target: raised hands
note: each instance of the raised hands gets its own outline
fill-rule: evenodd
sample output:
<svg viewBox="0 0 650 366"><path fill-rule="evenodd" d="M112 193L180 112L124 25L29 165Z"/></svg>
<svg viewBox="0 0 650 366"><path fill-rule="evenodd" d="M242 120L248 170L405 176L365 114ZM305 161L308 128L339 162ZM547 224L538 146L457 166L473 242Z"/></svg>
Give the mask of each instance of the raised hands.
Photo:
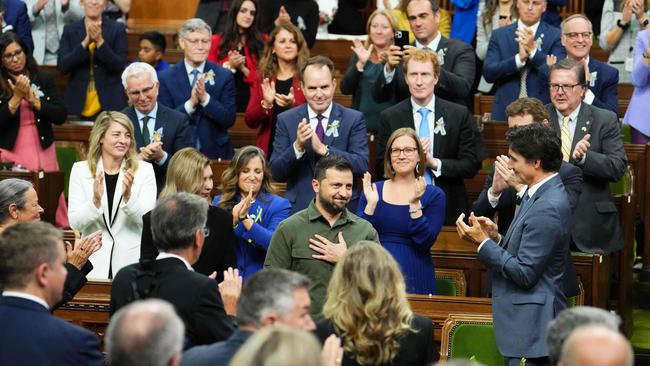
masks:
<svg viewBox="0 0 650 366"><path fill-rule="evenodd" d="M7 80L10 88L15 96L21 99L30 100L32 97L31 83L29 78L25 75L20 75L16 78L15 82L10 79Z"/></svg>
<svg viewBox="0 0 650 366"><path fill-rule="evenodd" d="M334 334L331 334L324 342L321 354L322 362L322 366L340 366L342 362L343 354L344 350L341 346L341 339Z"/></svg>
<svg viewBox="0 0 650 366"><path fill-rule="evenodd" d="M131 191L134 179L134 174L132 169L127 169L123 174L122 180L123 182L123 186L122 199L125 204L128 203L129 200L131 196Z"/></svg>
<svg viewBox="0 0 650 366"><path fill-rule="evenodd" d="M202 75L197 76L197 80L191 92L190 100L191 106L195 107L199 104L203 103L208 99L208 94L205 88L205 74L200 74Z"/></svg>
<svg viewBox="0 0 650 366"><path fill-rule="evenodd" d="M87 48L90 43L95 42L97 48L102 46L104 42L102 31L102 25L101 21L95 21L85 18L86 36L82 42L82 47Z"/></svg>
<svg viewBox="0 0 650 366"><path fill-rule="evenodd" d="M458 218L456 222L457 232L460 238L464 239L476 244L479 244L489 237L482 225L478 221L477 217L471 214L468 219L469 225L465 224L464 219L466 214L462 213Z"/></svg>
<svg viewBox="0 0 650 366"><path fill-rule="evenodd" d="M493 195L498 196L509 187L513 187L518 191L521 189L523 184L518 176L515 175L513 170L508 168L509 158L504 155L499 155L494 162L494 176L492 186L490 189Z"/></svg>
<svg viewBox="0 0 650 366"><path fill-rule="evenodd" d="M286 94L275 93L274 98L276 104L281 107L292 107L294 103L294 98L293 87L291 87L289 93L285 95Z"/></svg>
<svg viewBox="0 0 650 366"><path fill-rule="evenodd" d="M103 170L99 170L97 173L95 178L93 182L93 203L96 208L100 208L101 204L101 200L103 196L104 192L104 174Z"/></svg>
<svg viewBox="0 0 650 366"><path fill-rule="evenodd" d="M274 22L274 24L276 27L281 24L284 23L291 23L291 18L289 14L284 7L285 6L281 6L277 17Z"/></svg>
<svg viewBox="0 0 650 366"><path fill-rule="evenodd" d="M164 157L163 142L159 139L153 139L155 140L148 145L140 148L140 156L142 160L149 161L155 161L155 162L159 161Z"/></svg>
<svg viewBox="0 0 650 366"><path fill-rule="evenodd" d="M101 229L84 238L80 238L80 233L77 231L74 232L75 236L75 240L74 245L67 241L65 243L67 258L67 262L73 265L78 269L81 270L88 260L91 255L101 248L102 242L102 234Z"/></svg>
<svg viewBox="0 0 650 366"><path fill-rule="evenodd" d="M519 44L519 56L522 61L526 61L531 54L532 54L535 49L534 35L531 29L526 28L516 29L515 35L516 35L515 39Z"/></svg>
<svg viewBox="0 0 650 366"><path fill-rule="evenodd" d="M354 38L353 42L353 46L350 47L353 52L357 55L358 59L356 66L359 70L363 69L365 65L369 59L375 46L371 43L367 50L360 40Z"/></svg>
<svg viewBox="0 0 650 366"><path fill-rule="evenodd" d="M298 151L304 151L308 142L309 142L314 134L306 118L303 118L301 122L298 125L297 130L296 139L294 143L295 147Z"/></svg>
<svg viewBox="0 0 650 366"><path fill-rule="evenodd" d="M247 218L251 204L253 200L252 194L253 190L249 189L247 196L242 198L232 209L233 222L233 226Z"/></svg>
<svg viewBox="0 0 650 366"><path fill-rule="evenodd" d="M581 140L577 142L574 150L572 154L572 158L577 161L581 161L583 157L586 153L588 150L590 146L589 140L590 138L590 134L586 134Z"/></svg>
<svg viewBox="0 0 650 366"><path fill-rule="evenodd" d="M376 184L371 182L371 175L369 172L365 172L362 180L363 184L363 192L367 202L364 212L365 213L370 216L374 214L375 209L379 199L379 196Z"/></svg>
<svg viewBox="0 0 650 366"><path fill-rule="evenodd" d="M223 272L224 276L223 282L219 283L219 289L226 314L233 316L237 315L237 306L238 300L241 294L243 279L239 274L238 269L229 267L226 271Z"/></svg>
<svg viewBox="0 0 650 366"><path fill-rule="evenodd" d="M424 178L425 177L420 176L415 179L414 186L413 194L409 201L410 204L417 204L424 193L426 189L426 182Z"/></svg>

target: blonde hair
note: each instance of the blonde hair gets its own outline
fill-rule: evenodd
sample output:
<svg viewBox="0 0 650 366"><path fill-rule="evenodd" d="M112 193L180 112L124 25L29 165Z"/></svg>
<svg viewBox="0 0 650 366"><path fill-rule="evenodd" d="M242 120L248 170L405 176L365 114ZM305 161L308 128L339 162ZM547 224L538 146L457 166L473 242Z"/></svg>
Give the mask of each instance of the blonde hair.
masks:
<svg viewBox="0 0 650 366"><path fill-rule="evenodd" d="M410 61L422 62L425 63L430 61L433 65L434 76L439 77L440 75L440 63L438 58L438 54L428 50L420 49L416 49L410 53L410 55L405 57L403 63L404 75L406 76L408 72L408 65Z"/></svg>
<svg viewBox="0 0 650 366"><path fill-rule="evenodd" d="M93 177L97 172L97 165L99 160L102 156L102 139L113 122L117 123L126 128L130 136L130 145L124 158L125 164L124 170L132 170L134 174L138 167L137 162L139 158L136 149L136 144L134 138L134 127L129 117L120 112L108 111L104 111L99 114L90 133L89 140L89 146L87 156L87 165Z"/></svg>
<svg viewBox="0 0 650 366"><path fill-rule="evenodd" d="M236 195L240 193L240 188L238 184L239 179L239 175L244 168L248 165L249 161L255 157L259 157L261 161L263 169L262 185L257 195L258 199L262 199L259 193L264 193L277 194L277 189L275 184L272 180L271 174L263 151L259 148L255 146L246 146L239 149L231 161L230 166L223 171L221 178L221 183L218 188L221 192L221 199L218 205L223 208L229 211L237 204Z"/></svg>
<svg viewBox="0 0 650 366"><path fill-rule="evenodd" d="M310 54L309 49L301 31L291 23L281 22L271 33L265 45L262 57L260 58L258 70L261 71L260 76L262 79L267 78L274 78L278 71L278 62L277 57L273 50L275 40L280 31L285 30L292 34L296 43L298 52L296 61L295 62L295 71L294 78L295 78L302 64L309 58Z"/></svg>
<svg viewBox="0 0 650 366"><path fill-rule="evenodd" d="M372 43L370 33L371 24L375 17L379 15L383 15L388 21L393 32L395 31L397 22L391 10L385 9L377 9L369 16L366 27L366 33L369 35L365 42L366 49Z"/></svg>
<svg viewBox="0 0 650 366"><path fill-rule="evenodd" d="M308 332L284 326L275 326L271 327L265 327L255 332L244 344L234 356L229 365L232 366L321 366L321 347L315 336Z"/></svg>
<svg viewBox="0 0 650 366"><path fill-rule="evenodd" d="M401 136L409 136L415 141L418 152L418 163L416 166L414 173L416 177L423 176L426 166L426 155L418 135L414 129L405 127L396 130L391 134L387 142L384 157L384 177L389 178L389 179L394 177L396 173L392 166L391 157L391 151L394 141Z"/></svg>
<svg viewBox="0 0 650 366"><path fill-rule="evenodd" d="M198 194L201 190L203 185L203 169L210 164L210 160L203 154L191 147L187 147L176 152L170 160L167 170L166 179L166 183L159 196L162 197L179 192L185 192L194 194Z"/></svg>
<svg viewBox="0 0 650 366"><path fill-rule="evenodd" d="M381 245L370 241L360 241L349 249L334 269L327 291L327 299L323 309L323 315L331 321L337 332L343 336L343 345L346 352L354 356L358 363L372 365L390 363L396 356L400 348L399 339L405 333L413 330L410 325L413 314L407 301L405 282L396 261Z"/></svg>

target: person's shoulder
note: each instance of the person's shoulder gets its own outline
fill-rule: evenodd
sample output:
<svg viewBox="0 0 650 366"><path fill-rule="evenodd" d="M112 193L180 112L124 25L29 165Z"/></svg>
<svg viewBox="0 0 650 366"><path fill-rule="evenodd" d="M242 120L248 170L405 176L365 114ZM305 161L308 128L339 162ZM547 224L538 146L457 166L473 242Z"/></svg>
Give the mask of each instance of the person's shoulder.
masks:
<svg viewBox="0 0 650 366"><path fill-rule="evenodd" d="M511 33L515 31L517 27L517 22L514 22L510 24L503 27L500 27L492 31L492 37L500 38L507 34Z"/></svg>
<svg viewBox="0 0 650 366"><path fill-rule="evenodd" d="M292 120L293 116L300 114L305 114L306 117L307 113L307 106L306 102L305 104L299 105L285 111L277 115L278 123L281 119L285 119ZM297 125L300 121L294 121Z"/></svg>
<svg viewBox="0 0 650 366"><path fill-rule="evenodd" d="M411 319L411 327L418 331L423 331L427 329L432 329L433 327L432 319L428 317L414 313Z"/></svg>
<svg viewBox="0 0 650 366"><path fill-rule="evenodd" d="M436 104L435 108L440 108L447 112L457 114L470 114L469 110L466 106L437 97L435 97L435 104Z"/></svg>
<svg viewBox="0 0 650 366"><path fill-rule="evenodd" d="M171 121L180 122L186 119L186 115L182 113L177 110L170 108L160 103L158 103L158 109L159 109L158 113L162 113L161 112L165 114L165 120L167 121ZM131 110L132 107L127 107L127 110Z"/></svg>
<svg viewBox="0 0 650 366"><path fill-rule="evenodd" d="M232 218L231 213L230 213L224 209L219 206L215 205L209 205L208 212L208 217L213 218L217 220L225 220L229 222Z"/></svg>
<svg viewBox="0 0 650 366"><path fill-rule="evenodd" d="M151 170L152 173L153 171L153 165L150 163L146 161L142 160L137 160L138 168L139 170L142 169L145 171Z"/></svg>
<svg viewBox="0 0 650 366"><path fill-rule="evenodd" d="M288 206L290 207L291 205L289 200L281 196L274 194L267 193L263 193L263 199L262 203L265 200L270 208L282 208Z"/></svg>
<svg viewBox="0 0 650 366"><path fill-rule="evenodd" d="M206 61L204 72L214 71L213 72L215 73L215 77L219 78L220 77L228 77L228 76L232 77L232 72L231 72L223 67L211 61L207 60Z"/></svg>
<svg viewBox="0 0 650 366"><path fill-rule="evenodd" d="M441 197L445 198L445 194L443 190L438 186L430 184L427 184L425 190L425 195L433 199Z"/></svg>
<svg viewBox="0 0 650 366"><path fill-rule="evenodd" d="M617 115L613 112L607 109L597 107L583 102L580 108L585 108L586 112L590 113L593 116L594 122L606 123L614 121L616 123L618 123L618 119Z"/></svg>
<svg viewBox="0 0 650 366"><path fill-rule="evenodd" d="M411 102L410 98L407 98L385 109L380 113L382 114L403 113L403 111L407 110L410 108L410 104Z"/></svg>
<svg viewBox="0 0 650 366"><path fill-rule="evenodd" d="M547 23L543 21L541 21L539 26L539 30L538 33L540 33L540 38L543 33L544 37L544 38L551 37L560 39L561 33L560 29Z"/></svg>
<svg viewBox="0 0 650 366"><path fill-rule="evenodd" d="M307 224L309 221L309 217L308 208L299 211L291 215L281 222L277 227L276 231L288 230L292 230L303 225Z"/></svg>
<svg viewBox="0 0 650 366"><path fill-rule="evenodd" d="M456 49L460 51L461 52L469 51L473 52L473 48L468 44L458 39L454 38L445 38L447 42L447 47L452 49Z"/></svg>

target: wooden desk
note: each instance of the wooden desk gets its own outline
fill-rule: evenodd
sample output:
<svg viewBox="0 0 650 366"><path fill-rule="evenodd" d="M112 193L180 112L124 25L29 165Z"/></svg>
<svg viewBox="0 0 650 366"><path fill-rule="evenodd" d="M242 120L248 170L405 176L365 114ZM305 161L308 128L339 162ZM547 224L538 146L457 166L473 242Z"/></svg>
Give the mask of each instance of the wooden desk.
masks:
<svg viewBox="0 0 650 366"><path fill-rule="evenodd" d="M57 172L24 172L0 171L0 180L11 178L17 178L29 181L33 184L39 198L39 204L45 210L41 216L43 220L53 224L55 223L55 217L59 199L64 187L64 173L59 171Z"/></svg>

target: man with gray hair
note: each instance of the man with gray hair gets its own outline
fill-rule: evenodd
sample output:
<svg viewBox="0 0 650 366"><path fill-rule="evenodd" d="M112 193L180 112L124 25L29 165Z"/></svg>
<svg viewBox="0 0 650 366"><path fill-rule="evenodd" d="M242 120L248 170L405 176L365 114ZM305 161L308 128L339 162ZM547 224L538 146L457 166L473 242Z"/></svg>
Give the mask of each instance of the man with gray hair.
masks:
<svg viewBox="0 0 650 366"><path fill-rule="evenodd" d="M206 346L195 347L183 354L182 366L227 366L231 359L242 345L254 332L263 327L281 324L303 330L310 331L315 330L315 325L310 315L310 305L309 288L311 284L310 280L302 274L283 269L264 269L250 277L243 288L237 309L237 316L239 327L230 338L225 341Z"/></svg>
<svg viewBox="0 0 650 366"><path fill-rule="evenodd" d="M164 187L167 167L170 159L180 149L194 145L191 138L189 128L189 121L188 116L158 103L159 82L156 71L151 65L141 62L133 62L123 72L121 78L130 106L121 111L133 121L136 146L140 154L141 159L152 163L155 173L158 192Z"/></svg>
<svg viewBox="0 0 650 366"><path fill-rule="evenodd" d="M605 326L597 324L590 324L575 329L569 336L563 346L560 361L556 364L559 366L634 366L634 354L631 346L628 340L620 333Z"/></svg>
<svg viewBox="0 0 650 366"><path fill-rule="evenodd" d="M121 269L113 279L111 294L110 314L113 314L122 307L136 300L153 297L168 301L173 305L186 326L186 348L194 345L207 344L227 339L235 327L228 315L235 315L237 299L241 290L241 279L236 271L229 270L224 273L224 282L220 285L213 279L195 272L190 266L197 261L201 252L205 237L204 229L207 218L208 204L206 200L196 195L187 193L177 193L160 198L152 212L151 219L153 241L160 253L155 260L144 260Z"/></svg>
<svg viewBox="0 0 650 366"><path fill-rule="evenodd" d="M109 364L123 366L178 366L180 362L185 328L182 321L168 302L156 299L149 299L141 301L137 301L124 307L113 316L107 330L106 337L106 347Z"/></svg>
<svg viewBox="0 0 650 366"><path fill-rule="evenodd" d="M192 140L195 147L211 159L231 159L234 153L232 143L227 130L234 124L236 111L235 94L235 85L232 73L218 65L207 60L212 34L211 27L201 19L193 18L186 21L178 31L178 40L180 48L184 51L184 60L163 72L160 76L161 85L160 90L160 102L185 114L190 118L190 128Z"/></svg>
<svg viewBox="0 0 650 366"><path fill-rule="evenodd" d="M581 326L592 324L599 325L618 332L621 322L620 316L599 308L587 306L580 306L566 309L559 313L549 324L547 332L547 343L548 347L550 364L554 365L559 361L563 345L567 338L573 330Z"/></svg>

